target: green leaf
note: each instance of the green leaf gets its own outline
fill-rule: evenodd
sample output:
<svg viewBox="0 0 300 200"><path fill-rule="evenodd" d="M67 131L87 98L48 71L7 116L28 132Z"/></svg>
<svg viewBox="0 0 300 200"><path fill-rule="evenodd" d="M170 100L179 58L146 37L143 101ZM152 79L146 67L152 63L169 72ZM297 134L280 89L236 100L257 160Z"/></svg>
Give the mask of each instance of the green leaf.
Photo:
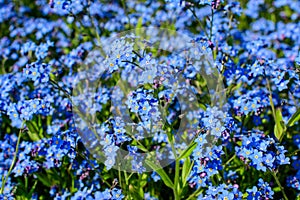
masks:
<svg viewBox="0 0 300 200"><path fill-rule="evenodd" d="M28 129L28 132L27 132L29 136L32 141L36 141L40 140L40 139L37 132L36 131L36 130L33 124L29 122L26 122L26 125Z"/></svg>
<svg viewBox="0 0 300 200"><path fill-rule="evenodd" d="M250 195L248 193L244 193L242 197L244 199L245 199Z"/></svg>
<svg viewBox="0 0 300 200"><path fill-rule="evenodd" d="M142 174L141 181L140 182L140 186L141 188L145 187L148 181L147 180L148 176L147 178L147 174Z"/></svg>
<svg viewBox="0 0 300 200"><path fill-rule="evenodd" d="M180 160L185 158L191 155L191 154L195 148L196 148L197 144L196 142L192 142L194 143L190 144L188 148L184 150L178 158Z"/></svg>
<svg viewBox="0 0 300 200"><path fill-rule="evenodd" d="M105 173L100 177L104 180L108 180L110 178L110 174L106 173Z"/></svg>
<svg viewBox="0 0 300 200"><path fill-rule="evenodd" d="M36 180L33 185L29 192L28 196L31 197L32 197L32 195L36 187L38 181Z"/></svg>
<svg viewBox="0 0 300 200"><path fill-rule="evenodd" d="M37 178L41 183L42 181L42 184L48 187L51 187L52 186L51 182L48 178L47 176L40 174L36 174Z"/></svg>
<svg viewBox="0 0 300 200"><path fill-rule="evenodd" d="M38 116L38 127L42 127L42 120L41 116Z"/></svg>
<svg viewBox="0 0 300 200"><path fill-rule="evenodd" d="M298 109L291 117L288 121L287 126L290 127L294 125L294 123L300 120L300 109Z"/></svg>
<svg viewBox="0 0 300 200"><path fill-rule="evenodd" d="M275 192L280 192L281 191L280 187L274 187L273 190Z"/></svg>
<svg viewBox="0 0 300 200"><path fill-rule="evenodd" d="M274 134L276 138L277 138L280 142L283 134L283 129L280 124L276 123L274 127Z"/></svg>
<svg viewBox="0 0 300 200"><path fill-rule="evenodd" d="M144 147L141 145L137 144L136 146L141 150L145 152L148 152L148 150Z"/></svg>
<svg viewBox="0 0 300 200"><path fill-rule="evenodd" d="M137 36L141 36L142 32L142 28L141 30L143 23L143 19L144 18L140 17L137 22L136 28L136 32L135 30Z"/></svg>
<svg viewBox="0 0 300 200"><path fill-rule="evenodd" d="M182 171L182 181L183 183L188 175L186 175L189 169L191 162L190 163L190 159L188 156L187 160L186 158L183 164Z"/></svg>
<svg viewBox="0 0 300 200"><path fill-rule="evenodd" d="M148 160L145 161L148 166L152 169L159 174L166 186L171 187L169 188L174 188L174 184L173 183L169 177L166 173L161 166L157 165L152 162Z"/></svg>
<svg viewBox="0 0 300 200"><path fill-rule="evenodd" d="M186 180L192 169L194 162L193 160L192 163L189 157L187 157L183 164L182 171L182 187L184 187L187 182Z"/></svg>
<svg viewBox="0 0 300 200"><path fill-rule="evenodd" d="M43 129L41 127L39 130L39 136L40 138L44 138L43 133Z"/></svg>
<svg viewBox="0 0 300 200"><path fill-rule="evenodd" d="M142 28L143 18L144 17L140 17L138 20L136 27L137 28Z"/></svg>
<svg viewBox="0 0 300 200"><path fill-rule="evenodd" d="M47 125L48 126L50 126L52 121L52 116L50 115L46 117Z"/></svg>
<svg viewBox="0 0 300 200"><path fill-rule="evenodd" d="M285 130L286 132L286 127L282 118L282 114L280 109L276 109L275 114L275 120L274 133L275 137L279 140L280 143L281 141L284 136Z"/></svg>
<svg viewBox="0 0 300 200"><path fill-rule="evenodd" d="M134 197L129 199L143 199L140 195L139 193L136 189L136 188L131 185L129 185L129 190L130 196Z"/></svg>

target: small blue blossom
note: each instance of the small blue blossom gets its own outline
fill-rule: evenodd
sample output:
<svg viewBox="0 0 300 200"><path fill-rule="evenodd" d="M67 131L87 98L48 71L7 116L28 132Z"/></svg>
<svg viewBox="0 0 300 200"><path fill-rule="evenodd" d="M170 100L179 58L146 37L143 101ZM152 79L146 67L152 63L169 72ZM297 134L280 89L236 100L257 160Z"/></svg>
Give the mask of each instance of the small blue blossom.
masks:
<svg viewBox="0 0 300 200"><path fill-rule="evenodd" d="M155 182L159 181L161 179L159 175L155 172L154 171L151 175L151 177L154 181Z"/></svg>

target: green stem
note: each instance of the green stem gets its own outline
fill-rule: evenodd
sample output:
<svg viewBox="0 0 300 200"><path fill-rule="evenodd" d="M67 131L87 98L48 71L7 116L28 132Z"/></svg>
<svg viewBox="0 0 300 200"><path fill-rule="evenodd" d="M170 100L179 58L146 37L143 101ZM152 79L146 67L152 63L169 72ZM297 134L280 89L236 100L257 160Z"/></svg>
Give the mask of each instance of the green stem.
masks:
<svg viewBox="0 0 300 200"><path fill-rule="evenodd" d="M201 187L199 188L186 199L187 200L189 200L196 196L200 193L201 193L202 189Z"/></svg>
<svg viewBox="0 0 300 200"><path fill-rule="evenodd" d="M234 154L225 164L225 166L229 164L236 156L236 154Z"/></svg>
<svg viewBox="0 0 300 200"><path fill-rule="evenodd" d="M131 193L130 189L129 180L131 176L133 173L132 173L128 178L127 173L125 170L124 173L125 181L127 188L123 188L127 191L127 193L126 197L127 195L126 199L131 199L131 196L130 191Z"/></svg>
<svg viewBox="0 0 300 200"><path fill-rule="evenodd" d="M25 183L25 190L27 193L28 185L28 178L26 174L24 175Z"/></svg>
<svg viewBox="0 0 300 200"><path fill-rule="evenodd" d="M299 108L299 107L295 98L292 92L289 92L294 103L294 105L296 108L297 111Z"/></svg>
<svg viewBox="0 0 300 200"><path fill-rule="evenodd" d="M122 179L120 167L118 169L119 183L121 184L119 184L122 189Z"/></svg>
<svg viewBox="0 0 300 200"><path fill-rule="evenodd" d="M75 182L74 177L71 171L70 172L72 165L71 163L70 168L68 168L68 172L70 177L71 177L71 192L72 194L75 190Z"/></svg>
<svg viewBox="0 0 300 200"><path fill-rule="evenodd" d="M288 155L288 156L292 156L298 154L296 153L300 152L300 149L298 149L293 152L289 154Z"/></svg>
<svg viewBox="0 0 300 200"><path fill-rule="evenodd" d="M132 172L128 177L128 182L129 180L134 173Z"/></svg>
<svg viewBox="0 0 300 200"><path fill-rule="evenodd" d="M129 182L128 183L129 179L127 175L127 173L128 172L124 171L125 182L127 186Z"/></svg>
<svg viewBox="0 0 300 200"><path fill-rule="evenodd" d="M175 197L175 200L179 200L180 198L180 192L178 191L179 185L178 186L179 181L179 177L180 163L179 164L180 160L176 158L175 163L175 174L174 187L173 189Z"/></svg>
<svg viewBox="0 0 300 200"><path fill-rule="evenodd" d="M62 91L71 102L73 104L71 96L71 94L68 94L70 93L58 85L58 83L51 79L50 78L50 83L52 83L52 85L53 85L58 89Z"/></svg>
<svg viewBox="0 0 300 200"><path fill-rule="evenodd" d="M14 166L16 161L19 148L20 141L21 139L22 131L24 124L24 122L22 122L21 128L19 132L18 138L16 146L15 154L14 155L13 160L7 173L6 177L4 179L4 175L2 178L2 184L0 192L0 194L3 194L4 190L5 184L6 183L11 172Z"/></svg>
<svg viewBox="0 0 300 200"><path fill-rule="evenodd" d="M7 59L5 58L3 58L2 61L2 73L5 74L7 73L5 69L5 63Z"/></svg>
<svg viewBox="0 0 300 200"><path fill-rule="evenodd" d="M208 34L205 28L202 23L199 19L195 12L196 11L190 8L187 9L190 10L198 23L199 23L200 26L203 30L206 36L208 37Z"/></svg>
<svg viewBox="0 0 300 200"><path fill-rule="evenodd" d="M174 142L175 139L174 136L170 139L173 141L169 141L171 145L172 151L174 155L175 161L175 171L174 186L173 191L175 199L175 200L179 200L180 199L180 195L178 190L179 186L178 184L179 182L179 177L180 163L179 163L180 161L177 156L176 150L173 142Z"/></svg>
<svg viewBox="0 0 300 200"><path fill-rule="evenodd" d="M284 189L280 183L279 179L277 177L275 172L271 172L271 173L273 176L278 186L279 186L285 200L288 200L288 198L285 193Z"/></svg>
<svg viewBox="0 0 300 200"><path fill-rule="evenodd" d="M142 180L141 181L142 177L142 174L138 174L138 192L140 197L144 197L144 195L143 186L140 184Z"/></svg>

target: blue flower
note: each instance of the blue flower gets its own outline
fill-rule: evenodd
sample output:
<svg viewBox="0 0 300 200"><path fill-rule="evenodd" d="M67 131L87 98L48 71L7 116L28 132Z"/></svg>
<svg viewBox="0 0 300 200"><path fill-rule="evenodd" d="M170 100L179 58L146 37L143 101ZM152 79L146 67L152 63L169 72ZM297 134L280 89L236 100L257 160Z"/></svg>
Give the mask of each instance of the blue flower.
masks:
<svg viewBox="0 0 300 200"><path fill-rule="evenodd" d="M30 51L35 51L36 47L36 44L33 42L29 41L25 43L24 43L21 48L21 53L24 55L28 53Z"/></svg>
<svg viewBox="0 0 300 200"><path fill-rule="evenodd" d="M47 41L47 43L43 44L41 44L35 48L35 55L37 59L37 60L41 60L47 57L48 52L48 48L52 46L54 46L53 42Z"/></svg>
<svg viewBox="0 0 300 200"><path fill-rule="evenodd" d="M52 0L50 1L51 3L51 7L65 10L66 9L67 9L70 4L71 1L67 0Z"/></svg>
<svg viewBox="0 0 300 200"><path fill-rule="evenodd" d="M293 138L293 142L298 148L299 150L300 148L300 135L294 135Z"/></svg>
<svg viewBox="0 0 300 200"><path fill-rule="evenodd" d="M253 77L256 77L260 75L264 75L264 69L265 69L264 65L261 65L260 62L256 61L255 62L251 67L250 66Z"/></svg>
<svg viewBox="0 0 300 200"><path fill-rule="evenodd" d="M51 66L48 64L36 62L35 62L25 66L27 67L23 69L23 72L25 77L30 79L34 81L34 85L37 85L41 83L45 83L49 81L49 77L51 69Z"/></svg>
<svg viewBox="0 0 300 200"><path fill-rule="evenodd" d="M227 185L223 184L219 184L218 186L214 186L210 185L206 191L206 194L202 196L198 196L198 199L227 199L229 200L238 199L237 197L241 196L243 194L235 187L234 187L230 184Z"/></svg>
<svg viewBox="0 0 300 200"><path fill-rule="evenodd" d="M281 91L288 88L287 84L289 83L289 80L284 80L286 81L281 81L278 85L278 90Z"/></svg>
<svg viewBox="0 0 300 200"><path fill-rule="evenodd" d="M111 192L112 194L112 198L118 200L120 200L124 198L124 195L123 195L121 190L116 188L113 188Z"/></svg>
<svg viewBox="0 0 300 200"><path fill-rule="evenodd" d="M259 151L256 149L255 148L250 157L250 158L253 162L253 164L258 166L259 165L263 162L262 157L263 159L263 153Z"/></svg>
<svg viewBox="0 0 300 200"><path fill-rule="evenodd" d="M112 195L110 194L110 190L109 189L105 189L103 192L97 191L96 191L94 195L95 197L95 199L111 199Z"/></svg>
<svg viewBox="0 0 300 200"><path fill-rule="evenodd" d="M140 84L144 84L148 83L152 84L154 80L156 77L157 72L156 68L151 68L153 69L143 71L141 77L140 75L139 82Z"/></svg>
<svg viewBox="0 0 300 200"><path fill-rule="evenodd" d="M115 156L117 151L117 150L120 148L114 145L109 145L108 147L107 145L104 149L105 154L108 156Z"/></svg>
<svg viewBox="0 0 300 200"><path fill-rule="evenodd" d="M137 172L137 173L141 174L146 171L146 169L143 165L142 160L143 158L141 156L137 157L139 156L135 156L131 162L132 166L132 170Z"/></svg>
<svg viewBox="0 0 300 200"><path fill-rule="evenodd" d="M155 172L152 172L151 177L154 181L155 182L156 182L161 179L159 175Z"/></svg>
<svg viewBox="0 0 300 200"><path fill-rule="evenodd" d="M270 188L269 183L265 182L264 181L264 180L260 178L258 181L259 181L258 185L260 189L261 196L262 196L266 198L272 199L272 198L274 194L274 191L273 193L271 186Z"/></svg>
<svg viewBox="0 0 300 200"><path fill-rule="evenodd" d="M280 165L290 164L289 160L291 160L287 157L285 157L285 156L283 153L278 156L276 156L276 158L279 162L279 166Z"/></svg>
<svg viewBox="0 0 300 200"><path fill-rule="evenodd" d="M267 154L264 158L264 162L267 166L272 167L273 167L274 164L272 163L275 161L275 157L271 156L273 155L269 153L270 154Z"/></svg>
<svg viewBox="0 0 300 200"><path fill-rule="evenodd" d="M24 172L25 168L21 165L19 163L15 168L14 166L13 172L15 175L15 177L20 176L22 176Z"/></svg>
<svg viewBox="0 0 300 200"><path fill-rule="evenodd" d="M107 169L108 170L112 168L114 166L115 162L115 157L114 156L110 157L111 156L107 157L106 158L105 163L104 163Z"/></svg>
<svg viewBox="0 0 300 200"><path fill-rule="evenodd" d="M259 198L259 194L258 190L256 186L255 186L251 189L247 189L247 191L248 195L247 200L255 200Z"/></svg>

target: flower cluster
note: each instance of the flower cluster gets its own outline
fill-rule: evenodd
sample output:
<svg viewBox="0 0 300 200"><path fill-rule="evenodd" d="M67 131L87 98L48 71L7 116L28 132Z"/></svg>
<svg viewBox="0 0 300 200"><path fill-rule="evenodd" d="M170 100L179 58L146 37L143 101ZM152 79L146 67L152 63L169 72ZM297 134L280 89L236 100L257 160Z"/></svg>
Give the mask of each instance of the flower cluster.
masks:
<svg viewBox="0 0 300 200"><path fill-rule="evenodd" d="M300 137L300 109L300 49L300 2L296 0L202 0L128 1L72 0L6 1L0 0L0 174L0 199L220 199L298 199L300 195L300 164L299 159Z"/></svg>
<svg viewBox="0 0 300 200"><path fill-rule="evenodd" d="M267 169L272 170L276 169L279 165L283 165L290 164L289 159L285 155L286 151L283 146L279 146L279 145L275 143L274 139L266 137L262 134L258 132L259 133L253 133L248 136L242 136L242 145L239 147L235 147L237 154L244 162L249 164L249 165L254 167L258 170L267 171Z"/></svg>
<svg viewBox="0 0 300 200"><path fill-rule="evenodd" d="M134 113L136 113L140 116L142 121L150 121L150 120L157 123L160 118L160 114L158 106L158 100L152 96L154 95L150 94L154 92L152 91L147 91L140 89L136 91L130 92L132 93L128 95L129 97L127 100L127 105L130 111ZM149 122L148 123L150 126Z"/></svg>
<svg viewBox="0 0 300 200"><path fill-rule="evenodd" d="M248 189L247 190L248 195L247 199L272 199L274 194L274 193L271 188L269 184L269 183L263 181L263 179L259 179L258 185L253 187L254 188Z"/></svg>
<svg viewBox="0 0 300 200"><path fill-rule="evenodd" d="M45 99L32 99L28 100L20 101L17 103L12 103L8 105L7 110L9 116L12 121L13 122L18 123L18 121L26 120L30 120L35 114L46 115L50 114L52 109L51 108L50 102Z"/></svg>
<svg viewBox="0 0 300 200"><path fill-rule="evenodd" d="M208 193L204 196L205 195L200 195L199 194L198 199L228 199L233 200L238 199L242 199L242 194L238 189L237 187L230 185L221 184L221 185L215 187L213 186L209 186L207 192Z"/></svg>
<svg viewBox="0 0 300 200"><path fill-rule="evenodd" d="M33 81L34 81L34 85L38 85L40 83L44 83L48 82L50 78L49 76L51 69L50 65L48 64L35 62L25 66L27 67L23 69L24 73L24 76L29 79Z"/></svg>

